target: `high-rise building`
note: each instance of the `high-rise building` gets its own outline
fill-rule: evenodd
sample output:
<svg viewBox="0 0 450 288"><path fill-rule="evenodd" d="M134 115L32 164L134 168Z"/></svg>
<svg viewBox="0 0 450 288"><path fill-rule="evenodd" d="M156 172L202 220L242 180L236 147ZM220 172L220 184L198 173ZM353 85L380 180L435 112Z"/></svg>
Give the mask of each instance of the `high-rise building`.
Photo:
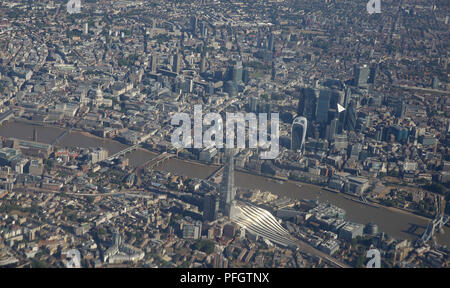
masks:
<svg viewBox="0 0 450 288"><path fill-rule="evenodd" d="M238 93L238 88L236 82L230 81L226 81L223 85L223 91L229 94L230 97L236 97Z"/></svg>
<svg viewBox="0 0 450 288"><path fill-rule="evenodd" d="M202 54L200 66L200 73L205 73L207 68L207 66L206 55L204 54Z"/></svg>
<svg viewBox="0 0 450 288"><path fill-rule="evenodd" d="M343 107L347 107L349 102L350 102L351 98L351 91L350 87L345 87L344 91L345 91L344 101L342 105Z"/></svg>
<svg viewBox="0 0 450 288"><path fill-rule="evenodd" d="M320 123L326 125L328 122L328 114L330 106L331 97L332 95L331 90L327 89L320 89L320 91L317 106L316 120Z"/></svg>
<svg viewBox="0 0 450 288"><path fill-rule="evenodd" d="M344 122L344 129L347 131L354 131L356 127L356 104L352 99L349 104L347 108L346 107Z"/></svg>
<svg viewBox="0 0 450 288"><path fill-rule="evenodd" d="M231 67L229 67L228 74L229 79L235 83L241 83L243 78L243 68L242 61L238 61Z"/></svg>
<svg viewBox="0 0 450 288"><path fill-rule="evenodd" d="M371 65L370 69L370 73L368 81L369 84L375 84L376 78L377 78L378 70L378 64L375 63Z"/></svg>
<svg viewBox="0 0 450 288"><path fill-rule="evenodd" d="M359 155L362 149L362 145L360 143L357 143L350 145L350 148L348 153L348 157L351 159L357 160L359 159Z"/></svg>
<svg viewBox="0 0 450 288"><path fill-rule="evenodd" d="M200 31L201 37L205 39L208 35L208 31L207 24L206 22L201 22L200 25Z"/></svg>
<svg viewBox="0 0 450 288"><path fill-rule="evenodd" d="M409 132L408 128L397 125L394 125L389 128L388 134L390 134L394 135L396 141L401 142L406 142L408 138L409 134Z"/></svg>
<svg viewBox="0 0 450 288"><path fill-rule="evenodd" d="M261 34L261 30L259 29L258 28L257 37L257 47L261 47L262 45L262 41L263 39Z"/></svg>
<svg viewBox="0 0 450 288"><path fill-rule="evenodd" d="M268 37L267 50L272 51L274 50L274 37L272 33L270 33L270 35Z"/></svg>
<svg viewBox="0 0 450 288"><path fill-rule="evenodd" d="M175 56L174 55L173 72L174 72L178 74L181 70L182 62L182 56L181 54L177 52Z"/></svg>
<svg viewBox="0 0 450 288"><path fill-rule="evenodd" d="M258 113L258 109L260 104L259 98L255 97L251 97L250 96L248 105L249 111L249 112L256 113Z"/></svg>
<svg viewBox="0 0 450 288"><path fill-rule="evenodd" d="M244 68L243 71L243 82L247 84L250 80L250 73L248 69Z"/></svg>
<svg viewBox="0 0 450 288"><path fill-rule="evenodd" d="M406 109L407 105L406 103L402 101L397 105L398 106L393 108L395 108L396 116L401 119L405 118Z"/></svg>
<svg viewBox="0 0 450 288"><path fill-rule="evenodd" d="M151 57L151 72L156 73L157 69L158 61L158 56L155 54L154 53Z"/></svg>
<svg viewBox="0 0 450 288"><path fill-rule="evenodd" d="M219 199L216 194L210 193L209 193L205 195L203 203L203 220L206 221L213 221L217 218L219 209Z"/></svg>
<svg viewBox="0 0 450 288"><path fill-rule="evenodd" d="M344 102L345 96L345 92L337 89L330 89L331 96L330 97L330 107L331 109L335 109L337 108L337 104L343 104Z"/></svg>
<svg viewBox="0 0 450 288"><path fill-rule="evenodd" d="M367 64L362 66L355 66L354 71L354 82L355 86L362 87L367 86L369 79L370 73L370 69Z"/></svg>
<svg viewBox="0 0 450 288"><path fill-rule="evenodd" d="M89 33L89 25L90 24L86 23L84 25L84 30L83 31L84 35L88 35Z"/></svg>
<svg viewBox="0 0 450 288"><path fill-rule="evenodd" d="M91 159L91 163L94 164L98 162L100 162L104 160L108 157L108 150L101 148L94 148L96 149L91 149L90 153Z"/></svg>
<svg viewBox="0 0 450 288"><path fill-rule="evenodd" d="M220 186L220 190L222 202L222 208L224 215L232 217L230 214L231 210L231 206L233 205L236 192L234 182L234 149L225 149L225 153L226 161L223 173L222 181Z"/></svg>
<svg viewBox="0 0 450 288"><path fill-rule="evenodd" d="M386 129L385 129L384 125L379 125L377 128L376 132L375 133L375 140L378 141L384 141L386 137L385 132Z"/></svg>
<svg viewBox="0 0 450 288"><path fill-rule="evenodd" d="M339 134L341 134L344 128L345 112L346 109L342 106L339 103L337 106L337 118L338 120L336 133Z"/></svg>
<svg viewBox="0 0 450 288"><path fill-rule="evenodd" d="M334 140L335 136L338 132L339 120L338 118L333 118L335 119L331 120L329 125L327 125L327 139L330 141Z"/></svg>
<svg viewBox="0 0 450 288"><path fill-rule="evenodd" d="M299 117L295 118L292 125L291 136L291 149L297 151L299 150L302 151L304 150L305 139L306 139L307 126L308 120L304 117Z"/></svg>
<svg viewBox="0 0 450 288"><path fill-rule="evenodd" d="M187 223L183 225L182 233L184 239L198 239L201 237L202 223L199 221L197 221L193 223Z"/></svg>
<svg viewBox="0 0 450 288"><path fill-rule="evenodd" d="M438 89L440 84L439 82L439 78L436 76L434 76L432 80L432 88L434 89Z"/></svg>
<svg viewBox="0 0 450 288"><path fill-rule="evenodd" d="M306 118L310 122L315 120L316 114L316 107L318 90L311 88L302 88L300 91L300 97L298 107L298 116L302 116Z"/></svg>
<svg viewBox="0 0 450 288"><path fill-rule="evenodd" d="M190 20L191 28L191 32L194 34L196 34L197 21L197 17L196 16L192 16Z"/></svg>

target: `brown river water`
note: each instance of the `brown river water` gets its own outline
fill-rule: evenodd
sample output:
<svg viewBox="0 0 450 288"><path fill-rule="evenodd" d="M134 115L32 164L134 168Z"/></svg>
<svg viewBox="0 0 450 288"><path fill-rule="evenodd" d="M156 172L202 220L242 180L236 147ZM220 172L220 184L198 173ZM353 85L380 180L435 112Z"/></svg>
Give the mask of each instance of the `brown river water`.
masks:
<svg viewBox="0 0 450 288"><path fill-rule="evenodd" d="M345 199L343 195L326 191L317 186L301 183L301 188L291 181L276 182L272 179L243 172L235 172L235 180L236 186L258 189L262 191L270 191L275 194L293 199L316 199L322 202L328 202L346 210L346 218L355 222L365 224L369 222L375 222L381 231L398 239L404 239L415 240L424 230L429 220L420 216L398 210L386 208L376 208ZM37 141L45 143L51 143L64 132L64 129L53 127L43 127L29 123L13 122L0 127L0 136L10 137L31 140L34 127L37 131ZM127 145L114 141L84 134L77 131L73 131L61 139L57 145L63 147L103 147L107 149L110 155L124 149ZM189 162L173 158L160 165L157 169L189 177L205 178L215 171L216 167L194 162ZM131 165L139 165L156 156L157 154L143 149L139 149L126 155L130 160ZM444 227L444 233L437 235L437 243L450 246L450 227ZM406 232L414 225L420 226L413 234Z"/></svg>

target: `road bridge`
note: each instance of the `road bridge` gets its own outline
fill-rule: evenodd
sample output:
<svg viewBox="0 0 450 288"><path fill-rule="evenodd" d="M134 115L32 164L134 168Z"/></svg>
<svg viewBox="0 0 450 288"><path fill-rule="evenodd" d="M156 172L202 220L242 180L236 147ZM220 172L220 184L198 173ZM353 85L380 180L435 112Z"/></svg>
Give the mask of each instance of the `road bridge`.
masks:
<svg viewBox="0 0 450 288"><path fill-rule="evenodd" d="M140 147L141 143L139 143L132 146L126 148L110 156L105 159L106 161L110 161L121 156L138 149Z"/></svg>
<svg viewBox="0 0 450 288"><path fill-rule="evenodd" d="M449 222L450 218L450 216L445 214L444 215L445 207L445 201L442 201L442 196L438 195L437 196L437 203L438 201L436 218L429 222L424 232L420 238L416 241L416 245L419 246L425 245L427 242L431 240L435 233L441 231L445 225Z"/></svg>
<svg viewBox="0 0 450 288"><path fill-rule="evenodd" d="M145 167L152 169L167 160L176 156L176 155L165 152L163 152L163 153L147 161L138 167L136 168L138 169L147 168Z"/></svg>

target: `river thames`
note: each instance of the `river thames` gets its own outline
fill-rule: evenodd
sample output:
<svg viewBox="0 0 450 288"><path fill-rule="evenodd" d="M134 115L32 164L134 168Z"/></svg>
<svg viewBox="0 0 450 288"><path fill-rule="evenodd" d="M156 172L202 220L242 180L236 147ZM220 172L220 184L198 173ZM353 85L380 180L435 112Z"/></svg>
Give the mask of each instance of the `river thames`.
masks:
<svg viewBox="0 0 450 288"><path fill-rule="evenodd" d="M301 183L301 187L297 186L298 182L285 181L277 182L267 177L254 175L248 173L235 171L235 186L257 189L264 191L269 191L279 196L283 196L293 199L316 199L322 202L328 202L346 210L346 218L351 221L364 224L371 222L376 223L381 231L395 238L414 240L422 233L429 220L423 217L399 210L381 207L377 208L358 203L347 199L343 195L326 191L317 186ZM46 127L20 122L13 122L0 127L0 136L31 140L35 128L37 132L37 141L51 144L65 129L54 127ZM78 147L82 148L95 147L103 147L108 150L110 155L127 147L127 145L108 139L100 138L76 131L72 132L61 139L57 145L59 147ZM172 158L155 169L189 177L205 178L214 172L217 167ZM140 148L126 155L130 160L130 165L139 165L156 156L157 154ZM450 246L450 228L445 226L443 234L437 235L437 243ZM414 225L420 226L413 234L406 232Z"/></svg>

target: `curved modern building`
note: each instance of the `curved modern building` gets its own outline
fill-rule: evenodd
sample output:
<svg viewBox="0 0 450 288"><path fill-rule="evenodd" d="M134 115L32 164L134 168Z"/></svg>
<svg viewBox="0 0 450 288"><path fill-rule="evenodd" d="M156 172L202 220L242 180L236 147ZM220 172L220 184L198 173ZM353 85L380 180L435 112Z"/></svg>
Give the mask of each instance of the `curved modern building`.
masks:
<svg viewBox="0 0 450 288"><path fill-rule="evenodd" d="M296 243L291 237L289 232L283 228L274 216L266 210L250 204L236 201L235 198L236 193L234 179L234 149L225 149L226 162L224 167L223 178L220 187L221 194L222 210L225 216L228 216L231 221L244 228L250 233L258 236L277 244L287 247L297 247ZM302 118L306 120L303 116Z"/></svg>
<svg viewBox="0 0 450 288"><path fill-rule="evenodd" d="M233 222L244 228L249 232L277 244L287 247L297 247L296 242L291 237L289 232L283 228L274 216L266 210L250 204L235 201L231 208L232 210L230 219Z"/></svg>
<svg viewBox="0 0 450 288"><path fill-rule="evenodd" d="M297 150L303 151L305 143L307 128L307 119L304 117L296 117L293 122L292 126L291 135L291 149L294 150L299 151Z"/></svg>

